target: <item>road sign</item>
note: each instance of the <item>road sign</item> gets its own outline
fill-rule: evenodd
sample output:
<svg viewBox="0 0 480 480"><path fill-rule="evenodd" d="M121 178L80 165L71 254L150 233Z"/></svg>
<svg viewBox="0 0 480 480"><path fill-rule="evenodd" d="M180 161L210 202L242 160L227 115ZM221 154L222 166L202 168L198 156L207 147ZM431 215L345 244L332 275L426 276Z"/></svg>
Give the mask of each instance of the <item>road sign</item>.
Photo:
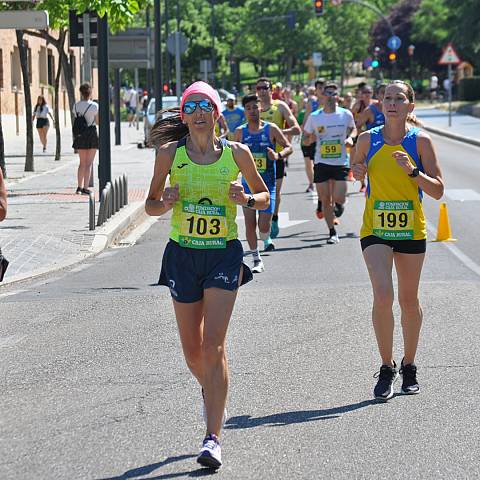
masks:
<svg viewBox="0 0 480 480"><path fill-rule="evenodd" d="M180 55L184 54L187 49L188 45L188 41L186 36L181 32L173 32L168 36L167 41L167 48L168 52L172 55L175 55L176 51L175 38L177 34L179 37L179 51Z"/></svg>
<svg viewBox="0 0 480 480"><path fill-rule="evenodd" d="M455 65L460 63L461 61L451 43L450 42L444 50L440 59L438 63L441 65Z"/></svg>
<svg viewBox="0 0 480 480"><path fill-rule="evenodd" d="M323 62L323 56L321 52L313 52L312 56L313 64L314 67L318 67L322 66Z"/></svg>
<svg viewBox="0 0 480 480"><path fill-rule="evenodd" d="M0 29L35 29L44 30L49 28L49 21L48 12L38 10L19 10L17 11L8 11L0 12Z"/></svg>
<svg viewBox="0 0 480 480"><path fill-rule="evenodd" d="M397 36L394 35L389 38L387 42L387 45L389 49L394 51L399 49L401 45L401 39Z"/></svg>
<svg viewBox="0 0 480 480"><path fill-rule="evenodd" d="M69 24L70 46L80 47L84 47L84 29L83 24L84 18L84 14L88 14L90 21L89 26L90 46L97 46L98 16L96 12L92 11L87 11L81 14L77 14L76 10L69 10Z"/></svg>

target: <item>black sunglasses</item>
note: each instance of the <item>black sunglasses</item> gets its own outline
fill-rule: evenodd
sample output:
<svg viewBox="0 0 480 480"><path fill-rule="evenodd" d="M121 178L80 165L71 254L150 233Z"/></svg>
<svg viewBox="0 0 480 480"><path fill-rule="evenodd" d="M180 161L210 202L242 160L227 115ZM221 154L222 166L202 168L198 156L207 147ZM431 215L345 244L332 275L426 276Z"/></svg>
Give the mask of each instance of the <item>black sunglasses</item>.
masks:
<svg viewBox="0 0 480 480"><path fill-rule="evenodd" d="M256 90L270 90L270 86L256 86Z"/></svg>
<svg viewBox="0 0 480 480"><path fill-rule="evenodd" d="M182 108L182 112L186 114L193 114L198 106L204 112L208 113L213 111L214 107L214 106L210 101L206 99L203 99L199 101L189 101L185 102Z"/></svg>

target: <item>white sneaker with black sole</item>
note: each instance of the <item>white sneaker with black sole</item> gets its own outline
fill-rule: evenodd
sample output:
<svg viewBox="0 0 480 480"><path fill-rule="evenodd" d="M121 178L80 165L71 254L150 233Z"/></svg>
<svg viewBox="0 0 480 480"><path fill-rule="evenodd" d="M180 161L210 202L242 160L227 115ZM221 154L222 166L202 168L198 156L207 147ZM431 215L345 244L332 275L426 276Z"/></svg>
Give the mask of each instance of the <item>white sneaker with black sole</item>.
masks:
<svg viewBox="0 0 480 480"><path fill-rule="evenodd" d="M260 259L261 260L256 260L254 261L254 265L252 269L252 273L261 273L265 270L263 261Z"/></svg>
<svg viewBox="0 0 480 480"><path fill-rule="evenodd" d="M213 434L208 434L205 438L201 449L197 458L197 462L204 467L215 469L217 469L222 465L221 454L221 448L217 436Z"/></svg>

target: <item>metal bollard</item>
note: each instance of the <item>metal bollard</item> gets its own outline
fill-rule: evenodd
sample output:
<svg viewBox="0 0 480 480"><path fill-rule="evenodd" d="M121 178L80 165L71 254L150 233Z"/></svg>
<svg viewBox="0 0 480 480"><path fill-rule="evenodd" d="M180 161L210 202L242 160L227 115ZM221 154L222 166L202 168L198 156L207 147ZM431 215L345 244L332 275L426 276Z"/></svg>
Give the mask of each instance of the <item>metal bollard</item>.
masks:
<svg viewBox="0 0 480 480"><path fill-rule="evenodd" d="M128 197L128 178L126 174L123 175L124 179L124 205L128 205L129 202Z"/></svg>
<svg viewBox="0 0 480 480"><path fill-rule="evenodd" d="M89 194L89 230L95 230L95 200L94 195L91 191Z"/></svg>

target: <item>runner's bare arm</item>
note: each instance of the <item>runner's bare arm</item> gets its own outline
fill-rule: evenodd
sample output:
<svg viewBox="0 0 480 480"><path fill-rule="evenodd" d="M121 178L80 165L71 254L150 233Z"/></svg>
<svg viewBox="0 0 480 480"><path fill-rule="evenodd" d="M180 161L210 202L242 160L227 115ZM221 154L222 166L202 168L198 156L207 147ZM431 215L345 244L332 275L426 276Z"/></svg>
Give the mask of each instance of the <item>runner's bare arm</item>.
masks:
<svg viewBox="0 0 480 480"><path fill-rule="evenodd" d="M242 127L238 127L235 129L234 136L234 141L239 142L241 143L242 137Z"/></svg>
<svg viewBox="0 0 480 480"><path fill-rule="evenodd" d="M303 130L305 126L309 116L312 111L312 101L310 100L308 100L306 105L305 110L304 118L302 124L302 130Z"/></svg>
<svg viewBox="0 0 480 480"><path fill-rule="evenodd" d="M246 181L254 195L255 201L254 209L261 210L268 208L270 201L270 194L262 178L258 172L252 155L249 148L245 145L233 141L231 144L234 159ZM243 187L240 182L231 182L230 193L230 199L235 203L245 207L249 196L245 194Z"/></svg>
<svg viewBox="0 0 480 480"><path fill-rule="evenodd" d="M282 101L278 101L278 107L288 127L287 129L283 129L283 134L297 135L301 135L301 130L299 125L295 117L290 109L286 103Z"/></svg>
<svg viewBox="0 0 480 480"><path fill-rule="evenodd" d="M358 141L356 145L354 157L350 159L350 162L353 176L357 180L363 181L366 175L367 171L367 167L365 161L367 157L370 146L370 132L364 132L358 137Z"/></svg>
<svg viewBox="0 0 480 480"><path fill-rule="evenodd" d="M148 215L154 216L158 216L162 215L172 208L175 201L179 199L179 194L178 189L165 187L166 180L173 163L177 142L170 142L160 147L157 152L155 163L154 172L149 191L145 205L145 210ZM168 192L168 201L164 196Z"/></svg>
<svg viewBox="0 0 480 480"><path fill-rule="evenodd" d="M282 151L278 152L283 159L293 153L293 149L291 144L283 133L275 124L270 124L270 134L272 143L278 144L284 148Z"/></svg>
<svg viewBox="0 0 480 480"><path fill-rule="evenodd" d="M303 143L306 147L310 145L316 141L316 137L313 128L311 118L310 116L309 118L305 124L303 130L304 133L303 138Z"/></svg>
<svg viewBox="0 0 480 480"><path fill-rule="evenodd" d="M420 172L417 177L412 178L425 193L437 200L443 196L444 190L444 184L441 171L438 162L435 150L431 139L428 134L421 132L417 138L417 148L425 173ZM414 167L405 153L401 151L397 151L392 154L407 175L412 172Z"/></svg>
<svg viewBox="0 0 480 480"><path fill-rule="evenodd" d="M373 114L372 110L368 107L358 114L355 123L357 128L359 129L368 122L370 122L370 123L374 121Z"/></svg>
<svg viewBox="0 0 480 480"><path fill-rule="evenodd" d="M6 216L7 212L7 193L5 184L2 171L0 168L0 221L4 220Z"/></svg>

